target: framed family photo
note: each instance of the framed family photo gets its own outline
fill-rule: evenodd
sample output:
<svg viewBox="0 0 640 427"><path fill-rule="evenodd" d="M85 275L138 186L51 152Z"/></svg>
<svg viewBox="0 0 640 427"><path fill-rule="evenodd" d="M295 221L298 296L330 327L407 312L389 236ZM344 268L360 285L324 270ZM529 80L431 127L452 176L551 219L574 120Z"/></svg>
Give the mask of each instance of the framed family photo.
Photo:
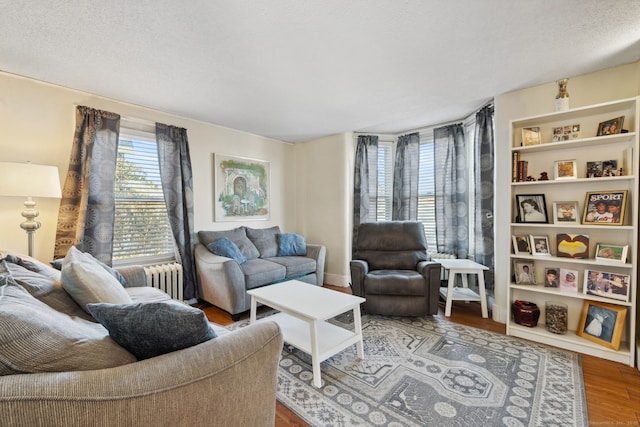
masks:
<svg viewBox="0 0 640 427"><path fill-rule="evenodd" d="M598 127L597 136L609 135L621 133L624 121L624 116L614 118L600 123Z"/></svg>
<svg viewBox="0 0 640 427"><path fill-rule="evenodd" d="M531 251L529 241L529 236L520 236L512 235L512 239L514 254L519 255L530 255Z"/></svg>
<svg viewBox="0 0 640 427"><path fill-rule="evenodd" d="M514 272L515 280L516 284L531 285L536 285L535 276L533 263L526 262L522 262L514 261Z"/></svg>
<svg viewBox="0 0 640 427"><path fill-rule="evenodd" d="M599 244L598 244L596 249L595 258L596 260L605 261L613 261L622 263L626 263L628 249L628 245Z"/></svg>
<svg viewBox="0 0 640 427"><path fill-rule="evenodd" d="M596 225L623 225L625 213L627 197L627 190L616 190L612 191L587 192L584 207L582 223Z"/></svg>
<svg viewBox="0 0 640 427"><path fill-rule="evenodd" d="M517 221L523 223L548 223L548 216L546 208L545 194L522 194L520 195L516 195L516 201L519 215Z"/></svg>
<svg viewBox="0 0 640 427"><path fill-rule="evenodd" d="M559 201L553 203L553 216L555 224L579 224L578 205L578 201Z"/></svg>
<svg viewBox="0 0 640 427"><path fill-rule="evenodd" d="M594 301L585 301L583 307L579 324L576 334L581 337L611 349L619 350L622 332L627 311L625 307Z"/></svg>
<svg viewBox="0 0 640 427"><path fill-rule="evenodd" d="M532 255L545 256L551 256L549 241L547 236L540 236L530 235L530 246L532 251Z"/></svg>
<svg viewBox="0 0 640 427"><path fill-rule="evenodd" d="M592 295L628 302L630 289L630 277L629 275L593 270L585 270L583 293L587 295Z"/></svg>

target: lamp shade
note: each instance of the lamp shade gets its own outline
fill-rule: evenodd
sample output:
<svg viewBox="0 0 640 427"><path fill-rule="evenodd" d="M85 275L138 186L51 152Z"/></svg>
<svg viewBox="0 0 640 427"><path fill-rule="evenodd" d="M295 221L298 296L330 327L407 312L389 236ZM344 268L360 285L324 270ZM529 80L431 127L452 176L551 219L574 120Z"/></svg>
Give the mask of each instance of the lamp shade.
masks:
<svg viewBox="0 0 640 427"><path fill-rule="evenodd" d="M57 166L50 166L26 163L0 162L0 196L42 197L47 198L61 198L61 191L58 170Z"/></svg>

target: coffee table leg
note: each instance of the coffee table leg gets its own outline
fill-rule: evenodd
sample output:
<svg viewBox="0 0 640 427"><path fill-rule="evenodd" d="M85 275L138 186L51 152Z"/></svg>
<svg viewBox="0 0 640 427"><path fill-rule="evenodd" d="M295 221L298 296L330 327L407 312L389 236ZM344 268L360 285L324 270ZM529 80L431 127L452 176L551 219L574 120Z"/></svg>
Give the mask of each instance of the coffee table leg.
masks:
<svg viewBox="0 0 640 427"><path fill-rule="evenodd" d="M359 337L359 341L357 343L357 354L360 359L364 359L363 338L362 331L360 306L356 306L353 310L354 318L355 334Z"/></svg>
<svg viewBox="0 0 640 427"><path fill-rule="evenodd" d="M257 302L254 296L251 296L250 311L250 324L251 324L255 323L256 319L257 306Z"/></svg>
<svg viewBox="0 0 640 427"><path fill-rule="evenodd" d="M445 306L445 316L450 318L451 314L452 302L454 288L455 278L456 272L450 269L449 272L446 303Z"/></svg>
<svg viewBox="0 0 640 427"><path fill-rule="evenodd" d="M313 383L315 387L320 388L322 384L321 383L321 374L319 356L319 350L317 328L317 321L311 321L310 324L310 333L312 353L311 355L312 359Z"/></svg>

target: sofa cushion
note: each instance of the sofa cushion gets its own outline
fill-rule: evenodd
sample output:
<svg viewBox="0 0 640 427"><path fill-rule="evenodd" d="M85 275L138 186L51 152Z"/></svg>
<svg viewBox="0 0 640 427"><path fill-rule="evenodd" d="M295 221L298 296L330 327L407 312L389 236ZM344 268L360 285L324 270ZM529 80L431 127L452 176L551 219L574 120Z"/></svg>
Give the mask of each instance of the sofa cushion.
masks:
<svg viewBox="0 0 640 427"><path fill-rule="evenodd" d="M199 231L198 236L199 242L206 246L223 237L227 238L233 242L243 254L247 260L258 258L260 253L253 243L247 236L245 227L239 227L235 229L226 231Z"/></svg>
<svg viewBox="0 0 640 427"><path fill-rule="evenodd" d="M234 259L238 264L242 264L248 260L242 253L239 249L231 240L226 237L223 237L207 245L207 249L216 255Z"/></svg>
<svg viewBox="0 0 640 427"><path fill-rule="evenodd" d="M253 243L258 250L261 258L266 258L278 256L278 246L277 235L280 234L280 229L278 225L273 227L264 229L255 229L246 227L246 233L248 237Z"/></svg>
<svg viewBox="0 0 640 427"><path fill-rule="evenodd" d="M15 258L10 258L8 255L3 263L17 284L21 286L34 297L49 306L55 310L70 316L77 316L87 320L94 321L92 317L79 306L63 288L61 283L55 277L59 278L59 272L55 271L57 274L52 277L34 271L12 262L7 261L11 259L15 261Z"/></svg>
<svg viewBox="0 0 640 427"><path fill-rule="evenodd" d="M211 328L203 311L178 302L141 302L129 304L111 304L101 303L88 305L88 309L93 316L108 329L110 335L113 339L140 359L146 359L199 344L216 337L215 331Z"/></svg>
<svg viewBox="0 0 640 427"><path fill-rule="evenodd" d="M23 373L76 371L108 368L135 362L135 357L113 341L106 330L102 325L58 312L32 296L10 277L5 284L0 286L0 375Z"/></svg>
<svg viewBox="0 0 640 427"><path fill-rule="evenodd" d="M286 268L286 278L290 278L316 272L317 265L315 259L299 256L279 256L277 257L268 258L267 260L281 265Z"/></svg>
<svg viewBox="0 0 640 427"><path fill-rule="evenodd" d="M125 290L133 302L155 302L172 301L172 298L165 292L157 288L146 286L141 286L139 287L131 287L125 288Z"/></svg>
<svg viewBox="0 0 640 427"><path fill-rule="evenodd" d="M278 245L278 256L306 256L307 252L306 244L303 236L298 234L288 233L282 233L277 235Z"/></svg>
<svg viewBox="0 0 640 427"><path fill-rule="evenodd" d="M90 303L97 303L101 302L118 304L131 303L132 301L123 287L115 278L96 263L88 261L73 261L64 265L61 274L62 286L81 307L86 310L86 305Z"/></svg>
<svg viewBox="0 0 640 427"><path fill-rule="evenodd" d="M252 259L240 266L245 278L245 285L246 289L251 289L278 281L284 279L286 276L286 269L283 265L263 259Z"/></svg>
<svg viewBox="0 0 640 427"><path fill-rule="evenodd" d="M126 280L118 271L107 265L90 254L82 252L73 245L68 251L65 257L61 260L56 260L51 262L51 265L55 268L62 270L63 266L68 263L74 261L84 261L97 264L115 278L122 286L126 286Z"/></svg>

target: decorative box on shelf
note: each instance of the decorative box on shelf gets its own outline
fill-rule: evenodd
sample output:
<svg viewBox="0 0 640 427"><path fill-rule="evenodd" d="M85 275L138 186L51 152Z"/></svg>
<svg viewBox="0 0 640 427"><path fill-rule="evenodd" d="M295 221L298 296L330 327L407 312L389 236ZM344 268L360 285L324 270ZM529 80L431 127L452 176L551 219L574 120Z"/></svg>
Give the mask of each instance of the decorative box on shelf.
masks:
<svg viewBox="0 0 640 427"><path fill-rule="evenodd" d="M540 311L538 307L535 303L526 301L517 300L512 303L512 311L515 323L525 326L530 327L536 327L540 316Z"/></svg>

